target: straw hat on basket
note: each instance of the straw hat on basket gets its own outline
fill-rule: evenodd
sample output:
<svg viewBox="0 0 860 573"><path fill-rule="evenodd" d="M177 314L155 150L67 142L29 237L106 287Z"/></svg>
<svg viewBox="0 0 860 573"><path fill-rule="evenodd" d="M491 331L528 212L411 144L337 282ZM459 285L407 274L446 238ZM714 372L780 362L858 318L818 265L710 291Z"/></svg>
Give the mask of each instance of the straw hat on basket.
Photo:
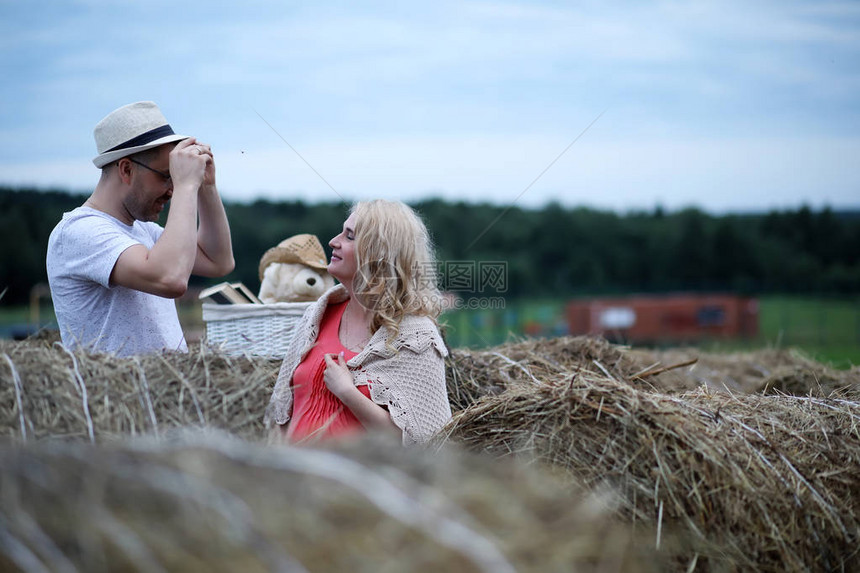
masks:
<svg viewBox="0 0 860 573"><path fill-rule="evenodd" d="M326 255L318 238L311 234L300 234L288 238L266 252L261 259L259 267L259 279L263 280L265 270L271 263L299 263L318 270L327 270Z"/></svg>

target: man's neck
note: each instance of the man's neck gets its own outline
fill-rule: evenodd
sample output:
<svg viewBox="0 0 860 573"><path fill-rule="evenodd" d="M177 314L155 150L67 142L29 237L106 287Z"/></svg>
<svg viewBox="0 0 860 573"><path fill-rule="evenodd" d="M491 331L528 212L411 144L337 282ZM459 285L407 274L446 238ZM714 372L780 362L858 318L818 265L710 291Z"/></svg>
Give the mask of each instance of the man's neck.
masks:
<svg viewBox="0 0 860 573"><path fill-rule="evenodd" d="M85 201L84 205L107 214L128 225L134 224L134 219L123 206L121 201L117 199L121 197L121 190L110 184L108 181L100 180L91 196Z"/></svg>

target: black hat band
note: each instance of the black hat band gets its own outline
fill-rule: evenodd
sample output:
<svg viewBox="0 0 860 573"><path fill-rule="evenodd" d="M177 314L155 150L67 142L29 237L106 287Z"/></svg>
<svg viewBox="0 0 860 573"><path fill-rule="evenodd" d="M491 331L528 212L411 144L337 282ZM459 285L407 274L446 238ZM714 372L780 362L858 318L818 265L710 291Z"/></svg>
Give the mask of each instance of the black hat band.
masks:
<svg viewBox="0 0 860 573"><path fill-rule="evenodd" d="M129 140L103 152L106 153L118 150L141 146L166 136L174 135L174 131L169 124L165 124L165 125L152 129Z"/></svg>

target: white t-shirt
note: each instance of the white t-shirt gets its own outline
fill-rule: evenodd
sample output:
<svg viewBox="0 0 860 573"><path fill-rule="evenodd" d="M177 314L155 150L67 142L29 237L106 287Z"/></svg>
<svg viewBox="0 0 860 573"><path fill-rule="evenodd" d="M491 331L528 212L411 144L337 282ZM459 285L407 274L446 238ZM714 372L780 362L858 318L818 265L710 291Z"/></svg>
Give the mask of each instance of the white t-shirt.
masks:
<svg viewBox="0 0 860 573"><path fill-rule="evenodd" d="M82 347L92 351L112 353L123 356L166 350L188 351L179 321L174 300L119 286L111 286L109 281L111 273L120 254L133 245L142 244L150 250L164 230L156 223L136 221L130 226L103 212L83 206L65 214L50 235L46 263L54 307L63 343L68 348Z"/></svg>

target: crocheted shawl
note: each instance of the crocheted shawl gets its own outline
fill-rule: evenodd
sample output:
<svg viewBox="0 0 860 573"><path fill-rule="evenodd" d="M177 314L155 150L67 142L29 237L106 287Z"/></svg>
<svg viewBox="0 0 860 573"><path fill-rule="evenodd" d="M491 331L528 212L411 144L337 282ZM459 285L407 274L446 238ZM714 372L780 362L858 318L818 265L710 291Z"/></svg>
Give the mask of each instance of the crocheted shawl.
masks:
<svg viewBox="0 0 860 573"><path fill-rule="evenodd" d="M392 419L402 432L403 444L408 445L425 442L452 418L446 387L444 357L448 355L448 351L434 322L428 317L406 316L400 322L398 335L388 345L389 330L383 326L375 332L363 350L347 362L356 386L368 384L372 401L387 408ZM322 295L318 301L307 309L294 332L283 361L273 394L266 410L265 421L267 428L290 420L293 396L291 384L294 370L316 342L321 321L327 306L348 300L348 293L342 285L337 285Z"/></svg>

